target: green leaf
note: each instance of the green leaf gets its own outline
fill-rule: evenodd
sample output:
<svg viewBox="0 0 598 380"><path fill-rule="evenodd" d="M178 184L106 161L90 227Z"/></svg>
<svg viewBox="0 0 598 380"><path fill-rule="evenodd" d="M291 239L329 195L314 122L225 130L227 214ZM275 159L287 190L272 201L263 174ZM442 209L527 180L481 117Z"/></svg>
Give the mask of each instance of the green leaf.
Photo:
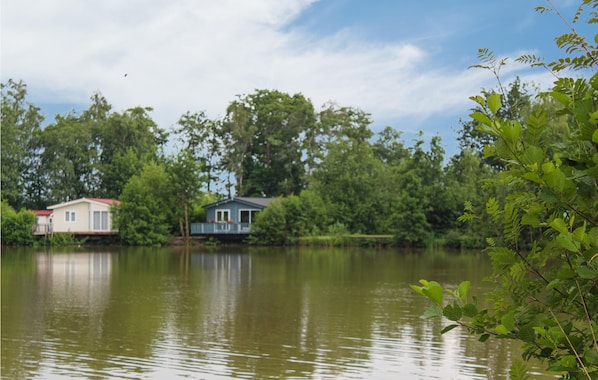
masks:
<svg viewBox="0 0 598 380"><path fill-rule="evenodd" d="M459 321L463 315L463 313L461 307L455 303L454 304L450 304L445 306L443 310L443 315L448 319L452 321Z"/></svg>
<svg viewBox="0 0 598 380"><path fill-rule="evenodd" d="M580 266L576 268L576 271L581 278L584 279L589 279L589 280L598 278L598 272L595 270L586 266Z"/></svg>
<svg viewBox="0 0 598 380"><path fill-rule="evenodd" d="M501 335L506 335L508 334L508 330L505 326L501 324L501 325L496 326L494 329L495 332Z"/></svg>
<svg viewBox="0 0 598 380"><path fill-rule="evenodd" d="M473 304L469 303L471 304L466 304L462 307L463 315L467 317L474 317L478 312L477 307Z"/></svg>
<svg viewBox="0 0 598 380"><path fill-rule="evenodd" d="M488 96L487 100L488 106L493 113L496 114L501 107L502 107L500 95L495 93Z"/></svg>
<svg viewBox="0 0 598 380"><path fill-rule="evenodd" d="M453 324L445 327L441 330L441 334L444 334L459 326L458 324Z"/></svg>
<svg viewBox="0 0 598 380"><path fill-rule="evenodd" d="M571 238L572 237L568 234L561 234L557 236L555 240L557 244L563 248L564 248L571 252L578 252L579 248L576 244Z"/></svg>
<svg viewBox="0 0 598 380"><path fill-rule="evenodd" d="M514 315L514 311L512 309L512 311L504 315L501 319L501 323L507 330L508 331L513 331L515 328L515 323L513 313Z"/></svg>
<svg viewBox="0 0 598 380"><path fill-rule="evenodd" d="M577 371L577 361L574 355L563 355L556 360L555 364L551 365L548 369L550 371L556 371L554 372L563 371Z"/></svg>
<svg viewBox="0 0 598 380"><path fill-rule="evenodd" d="M570 231L568 231L568 227L564 220L560 218L555 218L549 223L550 227L551 227L562 234L566 234Z"/></svg>
<svg viewBox="0 0 598 380"><path fill-rule="evenodd" d="M558 168L549 173L546 173L544 177L548 185L554 190L559 193L562 193L565 187L566 183L566 177L564 173Z"/></svg>
<svg viewBox="0 0 598 380"><path fill-rule="evenodd" d="M542 165L544 158L544 150L539 147L535 146L531 146L526 149L521 157L523 164L531 166L535 164L539 167Z"/></svg>
<svg viewBox="0 0 598 380"><path fill-rule="evenodd" d="M527 213L522 216L521 223L524 225L530 225L533 227L539 227L541 223L540 220L537 215L534 215Z"/></svg>
<svg viewBox="0 0 598 380"><path fill-rule="evenodd" d="M586 350L584 354L584 358L587 363L596 366L598 366L598 352L596 352L596 350L589 349L591 350Z"/></svg>
<svg viewBox="0 0 598 380"><path fill-rule="evenodd" d="M477 103L481 106L483 107L485 103L485 101L483 97L479 95L475 95L477 96L470 96L469 99L472 100Z"/></svg>
<svg viewBox="0 0 598 380"><path fill-rule="evenodd" d="M467 299L468 294L470 286L470 281L462 281L459 286L457 291L458 291L459 298L464 301Z"/></svg>
<svg viewBox="0 0 598 380"><path fill-rule="evenodd" d="M424 295L425 295L438 305L441 305L443 300L443 290L441 286L436 282L432 281L428 283L428 286L423 288L422 290Z"/></svg>
<svg viewBox="0 0 598 380"><path fill-rule="evenodd" d="M440 317L443 315L443 311L441 307L437 305L433 305L427 308L422 316L422 318L427 319L435 317Z"/></svg>
<svg viewBox="0 0 598 380"><path fill-rule="evenodd" d="M410 288L419 294L423 296L425 296L423 292L423 287L415 285L410 285Z"/></svg>
<svg viewBox="0 0 598 380"><path fill-rule="evenodd" d="M598 129L597 129L593 132L592 137L592 142L594 143L598 143Z"/></svg>
<svg viewBox="0 0 598 380"><path fill-rule="evenodd" d="M518 335L519 339L525 342L531 343L535 341L535 333L533 327L530 325L526 325L519 330Z"/></svg>
<svg viewBox="0 0 598 380"><path fill-rule="evenodd" d="M475 112L471 114L470 113L470 117L475 120L484 125L489 126L492 124L492 120L487 116L484 114L480 112Z"/></svg>
<svg viewBox="0 0 598 380"><path fill-rule="evenodd" d="M489 339L490 335L490 334L485 333L487 334L484 334L480 335L479 340L479 341L483 343L484 342L485 342Z"/></svg>
<svg viewBox="0 0 598 380"><path fill-rule="evenodd" d="M524 363L521 359L517 359L512 365L510 368L509 375L510 380L527 380L531 379L531 378L527 372L527 369Z"/></svg>

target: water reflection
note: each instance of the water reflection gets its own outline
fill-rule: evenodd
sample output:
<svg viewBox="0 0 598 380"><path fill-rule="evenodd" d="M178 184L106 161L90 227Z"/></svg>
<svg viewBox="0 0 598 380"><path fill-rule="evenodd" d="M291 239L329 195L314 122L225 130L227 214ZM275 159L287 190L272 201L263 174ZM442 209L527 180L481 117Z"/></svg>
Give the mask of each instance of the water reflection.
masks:
<svg viewBox="0 0 598 380"><path fill-rule="evenodd" d="M2 378L137 378L151 379L166 378L263 378L450 379L507 378L508 365L520 352L509 341L482 344L456 330L440 337L441 321L420 319L427 304L407 287L421 278L435 278L446 284L455 284L466 277L479 286L473 292L485 292L482 278L490 272L488 260L478 255L425 254L389 251L307 250L273 251L175 252L161 249L131 249L112 252L2 254Z"/></svg>
<svg viewBox="0 0 598 380"><path fill-rule="evenodd" d="M67 307L86 307L92 315L104 308L109 298L111 265L111 255L107 253L94 253L79 253L60 255L54 255L46 253L35 253L35 262L37 281L40 293L50 298L56 308Z"/></svg>

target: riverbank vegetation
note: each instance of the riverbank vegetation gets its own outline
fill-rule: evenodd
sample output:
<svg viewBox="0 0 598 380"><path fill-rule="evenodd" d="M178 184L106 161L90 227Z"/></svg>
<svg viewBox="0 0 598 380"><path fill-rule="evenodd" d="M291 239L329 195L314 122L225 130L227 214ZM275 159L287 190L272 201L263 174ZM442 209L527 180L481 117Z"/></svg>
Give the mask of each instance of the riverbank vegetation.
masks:
<svg viewBox="0 0 598 380"><path fill-rule="evenodd" d="M155 124L150 115L151 109L139 107L115 113L100 93L92 95L90 107L79 114L56 115L54 121L42 128L43 116L40 109L27 101L27 85L21 81L10 80L2 85L2 198L14 210L44 209L48 205L82 197L117 198L123 203L114 217L123 243L138 245L164 244L171 236L188 234L189 223L205 221L202 205L233 195L278 197L278 201L266 210L256 225L253 242L265 244L291 244L310 236L337 236L339 231L351 234L392 235L393 244L417 247L432 242L454 248L480 247L484 244L483 236L498 236L498 231L488 231L488 223L464 224L456 220L464 211L465 201L481 215L488 197L502 198L500 187L479 188L479 182L498 178L503 168L484 156L482 146L485 137L475 130L476 121L462 121L459 135L460 153L446 158L441 137L420 135L412 142L405 141L398 129L387 127L374 134L369 114L365 111L329 103L316 112L310 101L301 94L289 95L276 90L260 90L232 101L222 119L210 119L201 111L182 115L176 128L168 132ZM504 98L522 118L550 105L537 99L527 85L514 80ZM550 127L556 140L562 134L560 118L556 117ZM168 140L176 141L178 147L165 152ZM3 238L3 244L16 243ZM17 244L32 244L28 239Z"/></svg>

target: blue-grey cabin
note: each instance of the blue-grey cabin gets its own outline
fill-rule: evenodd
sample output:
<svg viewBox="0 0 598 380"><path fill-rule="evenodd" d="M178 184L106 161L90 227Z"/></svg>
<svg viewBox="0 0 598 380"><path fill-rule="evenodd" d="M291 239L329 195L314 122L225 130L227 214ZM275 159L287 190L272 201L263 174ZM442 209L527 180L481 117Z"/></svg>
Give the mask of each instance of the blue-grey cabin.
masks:
<svg viewBox="0 0 598 380"><path fill-rule="evenodd" d="M257 214L261 212L274 198L244 197L235 197L203 206L206 210L206 223L191 223L191 234L200 235L225 234L249 234L251 224L255 221Z"/></svg>

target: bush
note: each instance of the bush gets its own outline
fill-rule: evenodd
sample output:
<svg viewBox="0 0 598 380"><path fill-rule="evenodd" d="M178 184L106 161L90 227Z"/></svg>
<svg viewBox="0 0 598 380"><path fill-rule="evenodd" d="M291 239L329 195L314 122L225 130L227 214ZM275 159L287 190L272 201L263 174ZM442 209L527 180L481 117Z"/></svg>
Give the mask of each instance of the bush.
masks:
<svg viewBox="0 0 598 380"><path fill-rule="evenodd" d="M36 219L35 215L31 211L25 210L21 210L17 213L7 202L3 201L1 203L1 215L0 220L1 240L2 244L9 245L22 246L33 245L35 242L35 238L32 232L35 225Z"/></svg>

